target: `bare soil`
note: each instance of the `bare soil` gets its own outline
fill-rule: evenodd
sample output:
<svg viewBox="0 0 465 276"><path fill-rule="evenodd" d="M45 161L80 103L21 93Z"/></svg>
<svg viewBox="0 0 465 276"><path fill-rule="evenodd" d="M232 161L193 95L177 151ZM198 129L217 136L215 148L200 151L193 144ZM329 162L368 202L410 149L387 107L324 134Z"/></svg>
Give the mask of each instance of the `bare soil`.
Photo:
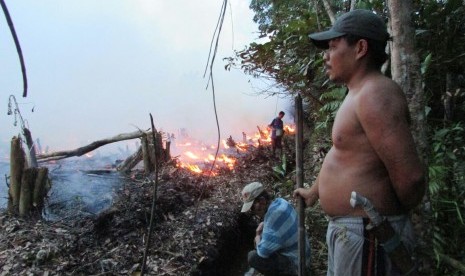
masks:
<svg viewBox="0 0 465 276"><path fill-rule="evenodd" d="M240 157L233 171L225 170L215 177L200 176L168 165L162 167L158 181L154 226L148 249L146 268L146 275L243 275L247 268L246 253L250 250L257 221L252 217L240 213L240 190L249 182L260 181L275 195L292 201L294 158L292 141L287 141L286 153L287 161L286 174L280 176L273 172L273 167L282 164L280 160L272 158L269 148L252 148L247 155ZM0 214L0 275L136 275L140 272L148 235L154 189L154 177L144 177L141 172L135 171L130 177L135 179L119 189L115 205L95 217L73 217L53 222L37 218L18 218L4 213ZM307 231L312 243L312 275L326 275L325 218L317 207L306 211Z"/></svg>

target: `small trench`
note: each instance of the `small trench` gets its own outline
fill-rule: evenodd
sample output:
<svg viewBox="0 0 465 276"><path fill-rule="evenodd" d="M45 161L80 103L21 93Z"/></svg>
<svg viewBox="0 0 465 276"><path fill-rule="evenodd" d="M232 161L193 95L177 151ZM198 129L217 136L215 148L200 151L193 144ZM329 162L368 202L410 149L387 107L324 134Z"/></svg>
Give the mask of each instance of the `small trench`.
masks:
<svg viewBox="0 0 465 276"><path fill-rule="evenodd" d="M253 239L255 235L255 230L257 226L257 222L249 215L239 213L237 216L237 227L231 227L223 231L223 232L219 238L218 247L216 248L216 252L211 252L210 257L211 255L210 261L201 263L196 271L192 275L198 276L202 275L209 276L236 276L243 275L248 269L247 254L253 247Z"/></svg>

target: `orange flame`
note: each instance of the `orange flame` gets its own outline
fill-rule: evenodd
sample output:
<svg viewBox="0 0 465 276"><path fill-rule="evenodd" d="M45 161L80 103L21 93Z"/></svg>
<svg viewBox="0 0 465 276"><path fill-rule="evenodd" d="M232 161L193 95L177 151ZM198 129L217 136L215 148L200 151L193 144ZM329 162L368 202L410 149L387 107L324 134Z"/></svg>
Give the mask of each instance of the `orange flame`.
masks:
<svg viewBox="0 0 465 276"><path fill-rule="evenodd" d="M188 151L184 153L185 155L192 159L199 159L199 157L190 151Z"/></svg>
<svg viewBox="0 0 465 276"><path fill-rule="evenodd" d="M216 161L213 152L216 151L216 145L207 146L200 143L195 143L195 141L184 141L184 143L176 143L176 146L187 149L180 155L180 160L177 166L181 168L184 168L196 174L207 175L217 175L217 172L210 172L211 166L215 160L215 169L226 167L230 170L234 170L237 160L233 155L239 155L246 152L253 147L257 147L260 145L267 145L271 143L271 130L265 126L255 133L250 135L243 133L242 142L233 141L233 143L227 143L231 141L222 140L218 155ZM295 127L290 125L285 125L284 127L286 135L290 135L295 134ZM185 160L187 158L193 163Z"/></svg>

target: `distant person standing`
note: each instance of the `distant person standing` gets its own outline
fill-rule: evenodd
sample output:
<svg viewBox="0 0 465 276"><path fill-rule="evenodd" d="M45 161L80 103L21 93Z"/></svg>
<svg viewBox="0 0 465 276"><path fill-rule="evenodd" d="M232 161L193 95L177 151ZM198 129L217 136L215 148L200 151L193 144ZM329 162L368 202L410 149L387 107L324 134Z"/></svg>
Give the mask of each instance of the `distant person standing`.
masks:
<svg viewBox="0 0 465 276"><path fill-rule="evenodd" d="M280 149L280 155L281 157L283 153L282 146L282 139L284 132L284 125L282 119L284 116L286 114L282 111L280 111L277 117L273 119L271 123L267 126L271 128L272 132L271 133L272 147L272 151L274 158L275 156L276 149Z"/></svg>

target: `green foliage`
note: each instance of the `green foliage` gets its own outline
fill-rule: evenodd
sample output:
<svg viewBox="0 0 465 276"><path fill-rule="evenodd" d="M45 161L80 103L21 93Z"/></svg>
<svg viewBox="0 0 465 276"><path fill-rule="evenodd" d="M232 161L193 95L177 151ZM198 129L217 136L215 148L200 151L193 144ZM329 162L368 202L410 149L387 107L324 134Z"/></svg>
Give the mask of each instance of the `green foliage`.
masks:
<svg viewBox="0 0 465 276"><path fill-rule="evenodd" d="M416 29L416 51L423 62L420 68L424 82L428 127L432 132L427 143L430 147L428 170L429 174L429 189L430 201L426 207L430 207L433 217L431 229L434 252L438 259L437 275L451 275L451 268L440 261L446 255L463 262L465 238L464 216L465 202L465 133L463 129L465 124L465 32L465 6L462 0L413 0L413 9L410 13ZM312 45L307 36L310 33L327 29L331 24L321 1L295 0L251 0L250 7L255 13L254 21L258 24L259 34L264 42L252 43L228 61L227 69L238 67L248 74L270 80L276 84L277 90L267 90L262 93L270 95L280 94L285 96L300 93L306 104L306 112L316 128L314 141L324 140L332 125L335 114L344 98L345 90L329 83L323 69L324 62L322 52ZM387 20L387 1L375 0L358 0L356 7L374 10ZM346 0L330 1L336 15L348 10L350 1ZM284 181L286 173L281 165L274 169L275 175Z"/></svg>
<svg viewBox="0 0 465 276"><path fill-rule="evenodd" d="M319 109L320 114L319 118L322 118L323 120L316 122L316 130L322 129L327 130L331 128L333 122L336 115L337 111L342 103L347 93L347 89L342 87L336 87L328 92L324 93L320 96L320 100L325 104Z"/></svg>
<svg viewBox="0 0 465 276"><path fill-rule="evenodd" d="M449 256L463 256L465 252L463 247L465 228L464 218L465 212L465 131L462 123L454 123L448 126L439 128L433 132L432 139L429 172L429 190L431 205L433 212L434 225L432 229L433 233L432 238L433 249L439 265L443 253ZM446 224L453 227L444 227Z"/></svg>
<svg viewBox="0 0 465 276"><path fill-rule="evenodd" d="M255 13L254 20L258 25L260 37L267 38L261 43L252 43L243 50L236 53L236 57L227 58L227 69L234 67L240 67L244 72L253 76L270 80L276 84L277 89L264 91L263 93L273 95L280 93L288 95L296 93L309 94L308 99L315 100L319 97L309 93L319 94L325 80L324 72L318 70L323 64L322 55L310 42L308 36L309 32L327 28L330 23L328 18L317 14L312 1L302 0L287 1L257 0L252 0L250 6Z"/></svg>
<svg viewBox="0 0 465 276"><path fill-rule="evenodd" d="M272 168L274 175L279 182L275 183L273 187L275 192L275 196L281 196L290 195L294 189L294 183L291 178L294 174L295 176L295 171L289 171L288 164L288 162L285 154L283 154L281 158L281 163L277 165L272 167Z"/></svg>
<svg viewBox="0 0 465 276"><path fill-rule="evenodd" d="M285 177L287 173L287 161L286 156L287 155L283 154L281 159L281 163L279 165L272 167L273 171L278 178L281 179L285 178Z"/></svg>
<svg viewBox="0 0 465 276"><path fill-rule="evenodd" d="M446 92L454 93L455 88L464 86L463 79L465 68L465 55L462 50L465 46L465 8L463 1L455 0L444 1L428 0L417 1L415 2L415 12L412 12L417 31L417 46L420 57L424 61L421 68L424 78L424 83L425 91L428 96L428 104L431 108L430 119L438 120L442 120L445 112L443 103ZM456 110L454 119L463 120L465 114L465 110ZM464 97L452 97L456 105L454 108L460 107L464 101Z"/></svg>

